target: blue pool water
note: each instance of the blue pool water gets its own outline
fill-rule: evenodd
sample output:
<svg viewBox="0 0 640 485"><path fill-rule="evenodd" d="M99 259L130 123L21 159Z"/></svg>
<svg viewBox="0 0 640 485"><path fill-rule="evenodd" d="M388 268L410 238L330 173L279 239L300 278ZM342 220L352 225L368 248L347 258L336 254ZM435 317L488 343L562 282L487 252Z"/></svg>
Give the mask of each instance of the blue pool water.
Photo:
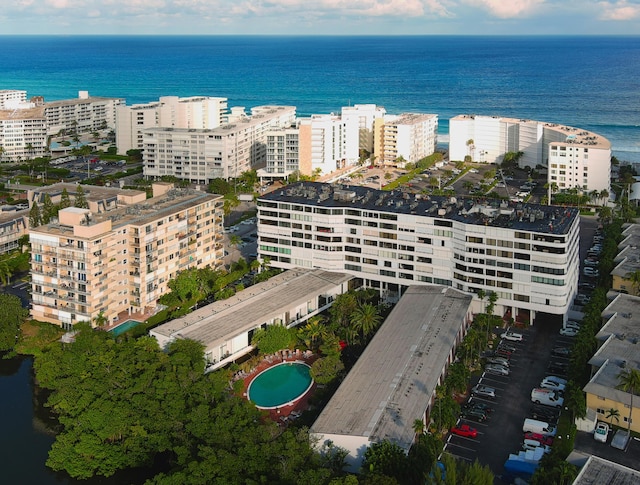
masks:
<svg viewBox="0 0 640 485"><path fill-rule="evenodd" d="M265 370L253 379L249 386L247 393L249 399L255 403L258 408L265 409L272 409L295 401L304 395L312 385L313 381L310 375L310 369L308 365L300 362L282 363Z"/></svg>
<svg viewBox="0 0 640 485"><path fill-rule="evenodd" d="M118 336L130 329L135 327L141 323L137 321L133 320L129 320L125 322L110 330L108 331L111 333L115 336Z"/></svg>

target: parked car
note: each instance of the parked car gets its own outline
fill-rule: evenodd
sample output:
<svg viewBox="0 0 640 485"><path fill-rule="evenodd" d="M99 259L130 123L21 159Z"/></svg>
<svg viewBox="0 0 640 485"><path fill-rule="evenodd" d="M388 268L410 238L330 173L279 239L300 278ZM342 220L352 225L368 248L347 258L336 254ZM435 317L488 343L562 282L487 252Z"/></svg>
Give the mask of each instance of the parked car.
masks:
<svg viewBox="0 0 640 485"><path fill-rule="evenodd" d="M523 450L528 451L530 451L538 449L543 449L544 453L549 453L552 449L548 446L544 445L537 441L533 440L529 440L525 439L523 443Z"/></svg>
<svg viewBox="0 0 640 485"><path fill-rule="evenodd" d="M579 284L579 288L587 291L591 291L595 290L596 286L594 283L584 282Z"/></svg>
<svg viewBox="0 0 640 485"><path fill-rule="evenodd" d="M549 389L541 388L534 388L531 392L531 401L535 403L549 406L561 408L564 402L564 400L557 391Z"/></svg>
<svg viewBox="0 0 640 485"><path fill-rule="evenodd" d="M473 401L469 401L462 407L465 409L477 409L482 410L486 414L490 414L493 412L493 408L489 406L489 405L485 403L480 401L472 400Z"/></svg>
<svg viewBox="0 0 640 485"><path fill-rule="evenodd" d="M589 267L585 267L583 270L583 275L587 277L598 277L599 275L599 271L593 268Z"/></svg>
<svg viewBox="0 0 640 485"><path fill-rule="evenodd" d="M552 355L564 357L568 357L571 353L571 349L566 347L556 347L552 349Z"/></svg>
<svg viewBox="0 0 640 485"><path fill-rule="evenodd" d="M471 391L472 395L478 396L484 398L495 399L496 396L494 388L484 385L479 384L474 386Z"/></svg>
<svg viewBox="0 0 640 485"><path fill-rule="evenodd" d="M561 382L557 378L551 377L546 377L541 381L540 386L542 388L556 390L560 391L564 391L566 386L566 382Z"/></svg>
<svg viewBox="0 0 640 485"><path fill-rule="evenodd" d="M611 446L617 449L621 450L625 450L628 444L630 438L629 431L620 429L614 435L611 442Z"/></svg>
<svg viewBox="0 0 640 485"><path fill-rule="evenodd" d="M570 337L575 337L578 333L578 329L569 327L571 328L562 328L559 333L563 336Z"/></svg>
<svg viewBox="0 0 640 485"><path fill-rule="evenodd" d="M508 376L510 374L510 370L506 367L499 364L487 364L485 367L485 372L487 372L493 374L504 376Z"/></svg>
<svg viewBox="0 0 640 485"><path fill-rule="evenodd" d="M523 336L522 334L510 331L508 331L501 334L501 338L505 339L505 340L521 342L523 340Z"/></svg>
<svg viewBox="0 0 640 485"><path fill-rule="evenodd" d="M572 320L568 321L563 325L563 328L573 328L577 330L579 330L581 327L581 323L576 321L570 321Z"/></svg>
<svg viewBox="0 0 640 485"><path fill-rule="evenodd" d="M461 424L450 429L451 433L456 435L471 438L477 438L477 430L474 428L466 424Z"/></svg>
<svg viewBox="0 0 640 485"><path fill-rule="evenodd" d="M470 173L476 174L480 172L477 169L473 168L472 168L467 171Z"/></svg>
<svg viewBox="0 0 640 485"><path fill-rule="evenodd" d="M567 371L568 367L568 366L562 363L556 362L551 362L548 367L548 371L551 373L565 375Z"/></svg>
<svg viewBox="0 0 640 485"><path fill-rule="evenodd" d="M550 436L546 436L542 434L532 432L528 432L524 434L524 439L527 440L532 440L537 441L542 444L545 445L550 446L553 444L554 438Z"/></svg>
<svg viewBox="0 0 640 485"><path fill-rule="evenodd" d="M509 367L510 366L509 361L510 360L504 357L496 356L494 357L489 357L486 359L487 363L492 364L496 364L501 365L505 367Z"/></svg>
<svg viewBox="0 0 640 485"><path fill-rule="evenodd" d="M603 422L598 422L596 427L594 431L594 439L597 441L601 442L606 443L607 441L609 430L609 425Z"/></svg>
<svg viewBox="0 0 640 485"><path fill-rule="evenodd" d="M501 341L498 346L498 349L500 349L514 353L512 352L515 352L517 350L515 346L510 343L503 341Z"/></svg>
<svg viewBox="0 0 640 485"><path fill-rule="evenodd" d="M543 421L553 423L557 422L559 416L559 412L557 409L544 406L540 405L534 405L529 412L529 416L534 419Z"/></svg>
<svg viewBox="0 0 640 485"><path fill-rule="evenodd" d="M485 413L478 409L467 409L462 411L461 415L464 419L469 420L477 421L478 422L482 422L486 421L487 417L486 413Z"/></svg>
<svg viewBox="0 0 640 485"><path fill-rule="evenodd" d="M590 301L590 297L584 294L580 293L578 294L577 294L575 298L575 302L580 305L584 305L586 304Z"/></svg>

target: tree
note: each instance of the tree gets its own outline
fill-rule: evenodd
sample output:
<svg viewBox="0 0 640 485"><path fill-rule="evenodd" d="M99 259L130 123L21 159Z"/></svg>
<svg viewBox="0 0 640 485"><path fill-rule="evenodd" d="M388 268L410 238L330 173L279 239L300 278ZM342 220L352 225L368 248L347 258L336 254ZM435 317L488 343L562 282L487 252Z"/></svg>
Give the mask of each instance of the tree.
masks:
<svg viewBox="0 0 640 485"><path fill-rule="evenodd" d="M316 360L311 367L310 374L318 384L328 384L334 380L344 369L344 365L341 360L339 354L331 354Z"/></svg>
<svg viewBox="0 0 640 485"><path fill-rule="evenodd" d="M394 478L403 484L404 480L408 472L408 460L403 449L398 445L387 440L374 443L365 451L362 468L364 475L382 475Z"/></svg>
<svg viewBox="0 0 640 485"><path fill-rule="evenodd" d="M629 434L631 425L633 408L633 400L634 392L640 389L640 370L627 368L618 373L618 377L619 385L616 387L630 394L630 402L627 429Z"/></svg>
<svg viewBox="0 0 640 485"><path fill-rule="evenodd" d="M13 274L12 270L8 262L6 260L0 262L0 282L4 285L8 285L10 282L11 278Z"/></svg>
<svg viewBox="0 0 640 485"><path fill-rule="evenodd" d="M323 323L323 317L319 315L314 315L308 319L306 325L298 329L297 332L299 337L309 349L315 350L318 339L320 339L325 332L325 329Z"/></svg>
<svg viewBox="0 0 640 485"><path fill-rule="evenodd" d="M420 435L424 434L425 430L425 424L423 420L421 419L415 419L412 426L413 430L416 435Z"/></svg>
<svg viewBox="0 0 640 485"><path fill-rule="evenodd" d="M628 274L627 273L627 278L631 281L634 292L634 296L639 294L640 286L640 270L637 270Z"/></svg>
<svg viewBox="0 0 640 485"><path fill-rule="evenodd" d="M42 225L42 218L40 210L38 204L34 201L32 204L31 209L29 215L29 224L32 229L41 225Z"/></svg>
<svg viewBox="0 0 640 485"><path fill-rule="evenodd" d="M296 336L295 329L289 329L282 325L268 325L266 329L261 329L255 332L252 339L251 344L257 347L262 354L272 354L280 350L290 348L296 342Z"/></svg>
<svg viewBox="0 0 640 485"><path fill-rule="evenodd" d="M96 317L94 319L94 323L96 327L102 327L108 324L108 319L105 315L103 311L100 311Z"/></svg>
<svg viewBox="0 0 640 485"><path fill-rule="evenodd" d="M619 410L615 408L611 408L607 410L606 419L610 419L610 423L612 427L612 422L615 417L616 422L619 422L619 418L620 414Z"/></svg>
<svg viewBox="0 0 640 485"><path fill-rule="evenodd" d="M66 188L62 189L61 197L59 206L61 210L62 209L67 208L71 206L71 202L69 194Z"/></svg>
<svg viewBox="0 0 640 485"><path fill-rule="evenodd" d="M367 303L365 303L354 310L350 317L351 323L356 330L360 331L365 338L375 331L381 322L381 318L375 306Z"/></svg>
<svg viewBox="0 0 640 485"><path fill-rule="evenodd" d="M85 193L81 185L78 185L75 196L75 201L74 206L77 208L83 208L87 209L88 207L88 203L86 198Z"/></svg>
<svg viewBox="0 0 640 485"><path fill-rule="evenodd" d="M2 308L2 320L0 324L0 352L5 352L13 350L20 333L20 326L28 315L28 310L22 307L20 299L14 295L0 294L0 308Z"/></svg>
<svg viewBox="0 0 640 485"><path fill-rule="evenodd" d="M43 202L43 205L41 213L42 224L48 224L53 217L57 216L57 211L55 207L52 202L51 198L49 194L45 194Z"/></svg>

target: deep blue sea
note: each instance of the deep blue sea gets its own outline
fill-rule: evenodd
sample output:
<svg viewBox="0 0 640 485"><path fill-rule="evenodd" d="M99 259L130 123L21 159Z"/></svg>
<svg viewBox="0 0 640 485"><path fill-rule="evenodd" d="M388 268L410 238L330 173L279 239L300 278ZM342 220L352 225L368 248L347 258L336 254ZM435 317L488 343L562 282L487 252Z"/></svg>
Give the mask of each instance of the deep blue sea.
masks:
<svg viewBox="0 0 640 485"><path fill-rule="evenodd" d="M21 89L49 100L75 98L79 90L88 90L92 96L122 97L129 104L153 101L164 95L190 96L199 95L227 97L231 106L251 107L264 104L295 105L300 116L339 112L342 106L371 102L385 107L388 113L413 111L439 114L441 139L447 141L448 119L458 114L498 115L555 122L595 131L611 140L615 155L622 160L640 161L640 36L592 37L541 36L535 37L487 36L328 37L208 36L0 36L0 89Z"/></svg>

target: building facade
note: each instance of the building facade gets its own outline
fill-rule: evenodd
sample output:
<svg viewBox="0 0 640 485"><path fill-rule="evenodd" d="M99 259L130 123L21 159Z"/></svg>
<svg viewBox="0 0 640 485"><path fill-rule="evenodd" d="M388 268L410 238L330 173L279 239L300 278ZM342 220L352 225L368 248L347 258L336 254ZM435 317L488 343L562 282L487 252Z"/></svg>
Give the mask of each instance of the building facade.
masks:
<svg viewBox="0 0 640 485"><path fill-rule="evenodd" d="M0 110L10 109L14 109L22 107L27 103L27 92L23 90L0 90Z"/></svg>
<svg viewBox="0 0 640 485"><path fill-rule="evenodd" d="M0 110L0 161L7 162L16 162L45 156L47 152L47 123L43 107L33 107L29 108Z"/></svg>
<svg viewBox="0 0 640 485"><path fill-rule="evenodd" d="M635 280L640 272L640 225L636 224L629 224L622 232L624 238L618 245L619 251L614 260L616 265L611 272L612 280L612 285L611 289L617 292L631 294L636 296L640 296L640 288L637 281Z"/></svg>
<svg viewBox="0 0 640 485"><path fill-rule="evenodd" d="M451 160L464 160L466 156L478 163L501 163L505 152L523 152L519 162L520 166L534 168L540 165L548 169L548 183L556 186L558 190L577 189L581 191L610 191L611 165L611 145L609 141L598 134L577 128L547 122L491 116L459 115L450 120L450 141L449 148Z"/></svg>
<svg viewBox="0 0 640 485"><path fill-rule="evenodd" d="M44 110L47 126L47 135L57 135L61 132L74 133L91 133L106 129L113 129L116 125L116 107L124 103L124 99L118 98L90 97L88 91L80 91L77 99L63 100L44 103Z"/></svg>
<svg viewBox="0 0 640 485"><path fill-rule="evenodd" d="M56 222L29 229L32 252L31 257L32 318L56 324L68 329L78 322L87 321L94 323L102 315L109 324L134 313L150 314L156 307L158 298L168 291L168 283L178 272L189 268L210 266L216 268L222 264L222 198L218 196L186 189L175 189L169 184L154 184L154 197L147 199L144 192L84 186L89 208L69 207L60 211ZM61 187L51 186L42 189L59 193ZM38 194L30 196L32 201L39 198Z"/></svg>
<svg viewBox="0 0 640 485"><path fill-rule="evenodd" d="M426 114L406 113L399 115L386 115L382 118L375 118L374 141L374 151L377 163L403 167L406 162L415 163L435 152L437 141L438 117L434 114Z"/></svg>
<svg viewBox="0 0 640 485"><path fill-rule="evenodd" d="M19 248L19 239L28 234L29 222L29 213L28 209L16 210L15 207L3 207L0 213L0 254L5 254Z"/></svg>
<svg viewBox="0 0 640 485"><path fill-rule="evenodd" d="M148 128L163 127L190 129L213 129L223 124L227 113L227 98L197 96L191 97L163 96L157 102L127 106L123 104L116 107L116 142L119 154L134 149L142 149L144 144L143 130Z"/></svg>
<svg viewBox="0 0 640 485"><path fill-rule="evenodd" d="M353 118L358 127L359 145L359 149L363 150L369 153L373 153L374 149L374 134L375 120L383 118L386 113L385 108L372 104L355 104L357 105L342 108L341 113L341 117L346 123L350 124Z"/></svg>
<svg viewBox="0 0 640 485"><path fill-rule="evenodd" d="M266 133L266 166L258 171L259 178L278 179L285 179L291 174L297 171L304 175L311 175L311 171L310 167L301 167L299 163L300 158L299 155L300 148L299 143L299 130L296 126L277 130L270 131Z"/></svg>
<svg viewBox="0 0 640 485"><path fill-rule="evenodd" d="M481 204L476 201L423 196L395 191L382 191L354 186L344 187L308 182L286 186L258 198L258 251L261 258L269 258L273 267L288 269L297 267L344 271L363 279L366 286L380 289L384 296L397 296L410 284L436 284L448 286L467 292L495 292L498 298L496 309L533 320L537 311L565 316L577 291L579 271L579 218L577 209L509 203Z"/></svg>
<svg viewBox="0 0 640 485"><path fill-rule="evenodd" d="M272 130L291 126L295 121L295 108L287 106L265 106L253 108L251 116L241 117L234 123L227 123L215 129L152 128L143 131L143 157L145 178L158 179L164 176L172 176L198 184L206 184L215 178L234 178L249 170L262 168L266 165L267 151L266 147L267 133Z"/></svg>

